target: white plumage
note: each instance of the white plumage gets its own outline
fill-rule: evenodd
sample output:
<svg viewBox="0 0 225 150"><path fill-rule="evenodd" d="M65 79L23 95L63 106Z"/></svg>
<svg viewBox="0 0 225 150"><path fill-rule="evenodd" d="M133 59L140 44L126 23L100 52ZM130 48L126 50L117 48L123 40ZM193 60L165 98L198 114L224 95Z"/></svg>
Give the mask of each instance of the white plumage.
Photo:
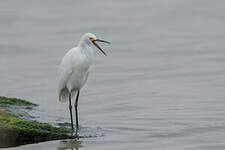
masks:
<svg viewBox="0 0 225 150"><path fill-rule="evenodd" d="M69 51L66 54L63 58L59 68L59 100L63 102L64 100L64 102L69 100L69 93L72 92L73 94L74 95L76 91L82 88L85 83L86 83L90 66L92 62L93 53L93 49L91 48L83 48L79 46L74 48L73 48ZM84 52L82 51L88 51L86 53ZM87 53L89 53L89 56L86 54Z"/></svg>
<svg viewBox="0 0 225 150"><path fill-rule="evenodd" d="M72 112L71 111L72 108L71 103L71 98L78 92L77 96L75 106L76 113L77 115L77 110L76 108L80 89L83 87L87 80L89 72L90 67L92 63L94 51L94 46L98 48L101 52L106 55L105 53L95 42L99 41L100 42L104 42L109 44L109 42L97 39L95 35L91 33L87 33L82 36L82 37L77 47L75 47L68 51L63 58L60 64L58 72L58 77L59 87L58 85L59 100L62 102L70 101L70 110L72 129L73 130ZM77 128L78 126L78 116L76 115L76 116L77 122Z"/></svg>

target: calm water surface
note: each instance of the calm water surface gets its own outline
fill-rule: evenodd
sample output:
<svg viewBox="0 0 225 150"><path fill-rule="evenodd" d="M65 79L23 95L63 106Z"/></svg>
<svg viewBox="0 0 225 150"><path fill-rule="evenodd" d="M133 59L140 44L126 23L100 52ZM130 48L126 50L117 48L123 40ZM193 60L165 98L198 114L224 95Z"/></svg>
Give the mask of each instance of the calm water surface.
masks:
<svg viewBox="0 0 225 150"><path fill-rule="evenodd" d="M38 112L39 120L52 123L69 122L68 103L61 104L57 99L57 80L56 75L58 65L62 57L71 47L75 46L82 34L89 32L95 33L98 37L113 42L110 46L102 45L109 56L104 57L101 53L97 52L88 82L81 92L79 107L81 130L80 134L90 138L81 139L77 142L67 141L54 141L17 147L11 150L21 150L40 149L45 150L68 149L72 147L83 150L122 150L126 149L133 150L142 149L197 150L225 149L225 32L224 28L225 20L225 1L201 0L172 0L168 1L148 0L137 1L131 0L100 0L96 1L50 0L22 0L18 1L9 0L0 2L0 95L25 98L40 105Z"/></svg>

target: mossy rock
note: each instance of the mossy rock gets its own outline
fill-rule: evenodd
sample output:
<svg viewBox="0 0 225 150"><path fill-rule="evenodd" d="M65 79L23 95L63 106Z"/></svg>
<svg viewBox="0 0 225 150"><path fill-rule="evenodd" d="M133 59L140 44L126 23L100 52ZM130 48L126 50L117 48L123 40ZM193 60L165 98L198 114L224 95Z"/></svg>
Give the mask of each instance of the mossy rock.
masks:
<svg viewBox="0 0 225 150"><path fill-rule="evenodd" d="M78 138L78 136L76 135L71 135L70 133L70 129L62 126L63 127L55 127L51 125L46 123L42 123L34 121L30 121L26 120L20 118L19 115L12 114L3 110L0 109L0 148L7 147L11 147L26 144L41 142L45 141L54 140L73 138ZM0 104L15 105L37 106L37 105L24 100L21 101L20 99L12 98L0 97Z"/></svg>
<svg viewBox="0 0 225 150"><path fill-rule="evenodd" d="M14 98L9 98L2 96L0 96L0 105L8 104L11 105L17 105L22 106L20 105L27 106L38 106L38 105L27 101L22 99Z"/></svg>
<svg viewBox="0 0 225 150"><path fill-rule="evenodd" d="M33 110L35 110L35 107L39 106L38 105L27 101L22 99L14 98L9 98L2 96L0 96L0 109L4 110L4 111L16 116L23 120L28 120L30 121L34 119L34 117L30 115L30 112Z"/></svg>

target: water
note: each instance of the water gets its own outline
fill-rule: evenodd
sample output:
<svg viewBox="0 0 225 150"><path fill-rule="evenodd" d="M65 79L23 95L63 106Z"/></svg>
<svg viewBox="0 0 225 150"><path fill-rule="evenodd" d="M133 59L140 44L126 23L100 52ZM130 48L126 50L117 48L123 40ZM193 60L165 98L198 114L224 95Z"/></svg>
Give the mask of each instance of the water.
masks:
<svg viewBox="0 0 225 150"><path fill-rule="evenodd" d="M225 80L224 76L225 54L225 32L224 28L225 20L224 1L200 0L172 0L168 1L148 0L137 1L131 0L123 0L76 1L68 0L63 1L43 0L38 1L30 0L23 0L17 1L9 0L0 2L0 66L1 70L0 77L0 95L25 98L40 105L38 114L41 120L52 123L61 122L69 122L68 103L62 104L57 100L57 82L56 77L57 67L62 57L71 47L75 46L82 34L89 32L95 33L98 37L112 42L111 46L101 45L109 56L105 57L98 51L87 84L82 90L79 105L79 112L82 129L81 134L93 137L83 139L73 148L87 150L107 149L120 150L128 149L132 150L141 149L171 149L175 150L186 149L196 150L217 149L225 149ZM11 148L12 150L29 149L42 149L51 150L60 149L62 140ZM63 148L71 149L70 145Z"/></svg>

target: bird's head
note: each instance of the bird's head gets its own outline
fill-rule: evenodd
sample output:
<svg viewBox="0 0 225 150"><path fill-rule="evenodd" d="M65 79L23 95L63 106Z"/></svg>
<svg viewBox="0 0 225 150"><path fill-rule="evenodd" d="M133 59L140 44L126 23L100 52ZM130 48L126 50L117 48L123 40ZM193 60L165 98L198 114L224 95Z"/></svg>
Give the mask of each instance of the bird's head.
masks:
<svg viewBox="0 0 225 150"><path fill-rule="evenodd" d="M81 44L85 44L92 45L96 47L106 56L108 56L106 54L96 42L103 42L109 44L110 44L110 42L103 40L97 39L95 35L91 33L87 33L83 35L80 42Z"/></svg>

